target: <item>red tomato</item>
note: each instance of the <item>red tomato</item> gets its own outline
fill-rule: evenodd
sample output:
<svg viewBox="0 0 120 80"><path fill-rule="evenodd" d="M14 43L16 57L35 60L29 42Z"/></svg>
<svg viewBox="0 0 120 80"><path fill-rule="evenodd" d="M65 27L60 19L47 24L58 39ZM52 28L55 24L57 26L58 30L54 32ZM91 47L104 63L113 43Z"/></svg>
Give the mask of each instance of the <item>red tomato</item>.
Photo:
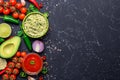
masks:
<svg viewBox="0 0 120 80"><path fill-rule="evenodd" d="M9 68L14 68L15 67L15 63L13 62L9 62L8 65Z"/></svg>
<svg viewBox="0 0 120 80"><path fill-rule="evenodd" d="M0 13L3 13L3 8L4 7L0 6Z"/></svg>
<svg viewBox="0 0 120 80"><path fill-rule="evenodd" d="M3 74L2 76L2 80L9 80L9 75L7 74Z"/></svg>
<svg viewBox="0 0 120 80"><path fill-rule="evenodd" d="M16 76L13 74L10 75L10 80L16 80Z"/></svg>
<svg viewBox="0 0 120 80"><path fill-rule="evenodd" d="M15 67L19 69L21 68L21 63L16 63Z"/></svg>
<svg viewBox="0 0 120 80"><path fill-rule="evenodd" d="M23 59L23 57L19 57L18 60L19 63L22 63Z"/></svg>
<svg viewBox="0 0 120 80"><path fill-rule="evenodd" d="M5 1L3 5L5 9L6 8L9 8L10 7L10 3L6 1Z"/></svg>
<svg viewBox="0 0 120 80"><path fill-rule="evenodd" d="M12 16L15 18L18 18L19 16L20 15L16 12L14 12ZM20 57L21 56L21 52L19 50L16 54L17 57Z"/></svg>
<svg viewBox="0 0 120 80"><path fill-rule="evenodd" d="M20 14L19 15L19 19L22 20L23 20L25 16L26 15L22 13Z"/></svg>
<svg viewBox="0 0 120 80"><path fill-rule="evenodd" d="M42 56L42 60L45 61L46 60L46 56Z"/></svg>
<svg viewBox="0 0 120 80"><path fill-rule="evenodd" d="M20 9L22 6L22 4L20 3L16 3L15 7L18 9Z"/></svg>
<svg viewBox="0 0 120 80"><path fill-rule="evenodd" d="M12 62L17 63L18 62L18 58L17 57L13 57L12 60Z"/></svg>
<svg viewBox="0 0 120 80"><path fill-rule="evenodd" d="M27 12L27 8L23 7L20 9L21 13L25 14Z"/></svg>
<svg viewBox="0 0 120 80"><path fill-rule="evenodd" d="M12 12L16 11L16 10L15 6L10 6L10 11Z"/></svg>
<svg viewBox="0 0 120 80"><path fill-rule="evenodd" d="M17 3L16 0L10 0L9 2L11 3L9 4L13 6Z"/></svg>
<svg viewBox="0 0 120 80"><path fill-rule="evenodd" d="M3 5L3 2L5 1L1 0L0 1L0 5Z"/></svg>
<svg viewBox="0 0 120 80"><path fill-rule="evenodd" d="M6 71L4 71L8 74L11 74L12 73L12 69L10 68L6 68Z"/></svg>
<svg viewBox="0 0 120 80"><path fill-rule="evenodd" d="M17 19L18 17L19 19L19 15L18 12L14 12L12 15L13 17ZM20 57L21 55L20 51L19 53L18 51L16 54L17 57Z"/></svg>
<svg viewBox="0 0 120 80"><path fill-rule="evenodd" d="M21 57L24 57L28 54L24 51L22 52L21 53Z"/></svg>
<svg viewBox="0 0 120 80"><path fill-rule="evenodd" d="M19 69L18 68L14 68L12 73L15 75L19 74Z"/></svg>
<svg viewBox="0 0 120 80"><path fill-rule="evenodd" d="M6 8L8 9L3 9L3 14L7 15L10 14L10 9Z"/></svg>

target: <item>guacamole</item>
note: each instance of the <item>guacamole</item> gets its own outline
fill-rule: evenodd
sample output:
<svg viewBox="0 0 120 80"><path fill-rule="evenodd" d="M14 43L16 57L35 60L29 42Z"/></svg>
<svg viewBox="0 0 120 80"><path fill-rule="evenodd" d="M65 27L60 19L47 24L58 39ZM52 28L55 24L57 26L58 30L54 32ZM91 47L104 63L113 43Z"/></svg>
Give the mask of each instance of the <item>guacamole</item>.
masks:
<svg viewBox="0 0 120 80"><path fill-rule="evenodd" d="M37 12L33 12L29 14L28 14L24 20L23 21L23 25L22 23L23 27L22 25L24 31L29 37L33 38L37 38L41 37L46 34L46 33L48 30L48 19L41 13Z"/></svg>

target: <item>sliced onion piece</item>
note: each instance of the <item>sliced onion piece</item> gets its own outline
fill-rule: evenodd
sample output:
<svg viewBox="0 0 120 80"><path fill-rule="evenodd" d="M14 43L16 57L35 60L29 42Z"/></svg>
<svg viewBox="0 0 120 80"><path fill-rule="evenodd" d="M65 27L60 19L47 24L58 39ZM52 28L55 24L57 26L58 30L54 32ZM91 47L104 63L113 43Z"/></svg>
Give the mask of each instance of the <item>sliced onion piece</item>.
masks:
<svg viewBox="0 0 120 80"><path fill-rule="evenodd" d="M32 43L32 47L35 52L41 53L44 49L44 43L42 41L36 40Z"/></svg>
<svg viewBox="0 0 120 80"><path fill-rule="evenodd" d="M28 76L28 80L34 80L36 79L30 76Z"/></svg>

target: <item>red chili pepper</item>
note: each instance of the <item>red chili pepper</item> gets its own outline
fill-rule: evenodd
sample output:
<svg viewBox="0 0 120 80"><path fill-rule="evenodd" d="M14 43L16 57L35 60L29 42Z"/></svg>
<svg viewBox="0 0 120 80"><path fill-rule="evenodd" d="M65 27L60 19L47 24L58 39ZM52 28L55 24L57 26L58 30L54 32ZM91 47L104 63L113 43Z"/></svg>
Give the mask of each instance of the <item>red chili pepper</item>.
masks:
<svg viewBox="0 0 120 80"><path fill-rule="evenodd" d="M1 71L0 70L0 75L1 75L5 72L7 67L6 68Z"/></svg>
<svg viewBox="0 0 120 80"><path fill-rule="evenodd" d="M32 3L40 10L40 7L36 0L28 0Z"/></svg>
<svg viewBox="0 0 120 80"><path fill-rule="evenodd" d="M0 75L1 75L5 72L5 68L4 70L0 71Z"/></svg>

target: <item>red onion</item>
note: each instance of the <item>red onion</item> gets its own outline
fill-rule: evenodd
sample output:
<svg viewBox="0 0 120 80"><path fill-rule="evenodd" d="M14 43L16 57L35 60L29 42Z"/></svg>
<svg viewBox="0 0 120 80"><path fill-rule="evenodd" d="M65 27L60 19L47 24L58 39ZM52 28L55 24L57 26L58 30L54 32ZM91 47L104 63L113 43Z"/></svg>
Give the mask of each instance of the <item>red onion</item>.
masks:
<svg viewBox="0 0 120 80"><path fill-rule="evenodd" d="M44 43L42 41L36 40L32 43L32 47L35 52L39 52L39 53L43 51L44 49Z"/></svg>

